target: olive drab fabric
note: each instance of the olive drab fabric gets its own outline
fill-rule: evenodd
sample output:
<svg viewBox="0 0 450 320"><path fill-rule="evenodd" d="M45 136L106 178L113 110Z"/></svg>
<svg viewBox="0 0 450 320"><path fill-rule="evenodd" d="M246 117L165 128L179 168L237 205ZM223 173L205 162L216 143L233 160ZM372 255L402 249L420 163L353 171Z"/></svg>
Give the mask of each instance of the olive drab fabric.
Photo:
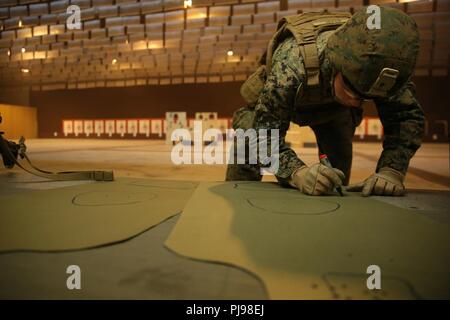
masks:
<svg viewBox="0 0 450 320"><path fill-rule="evenodd" d="M277 31L269 42L267 50L260 60L260 65L256 71L245 81L241 88L241 94L245 101L250 104L255 103L261 91L267 76L271 69L273 53L282 41L288 37L294 37L301 49L300 52L305 62L306 82L307 91L309 100L317 102L321 102L320 83L319 78L320 70L320 66L316 42L319 34L325 31L335 30L351 18L351 13L324 13L311 12L297 15L284 17L278 24ZM297 100L301 99L306 100L303 94L305 92L304 88L300 88Z"/></svg>
<svg viewBox="0 0 450 320"><path fill-rule="evenodd" d="M241 87L240 92L241 95L248 104L254 104L257 100L261 91L263 89L266 78L266 65L260 65L254 73L249 76L249 77Z"/></svg>

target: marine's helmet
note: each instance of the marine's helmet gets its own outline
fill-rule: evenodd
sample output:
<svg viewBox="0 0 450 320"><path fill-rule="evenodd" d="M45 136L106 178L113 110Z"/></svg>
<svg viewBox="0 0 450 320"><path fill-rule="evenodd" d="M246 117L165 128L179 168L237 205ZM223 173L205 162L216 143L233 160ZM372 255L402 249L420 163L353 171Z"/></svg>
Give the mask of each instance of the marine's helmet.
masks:
<svg viewBox="0 0 450 320"><path fill-rule="evenodd" d="M369 29L367 21L371 15L364 10L356 12L349 21L339 28L327 41L327 55L335 72L341 72L350 88L364 98L390 97L396 93L410 78L413 73L419 50L419 35L416 23L411 17L401 11L388 7L380 7L380 28Z"/></svg>

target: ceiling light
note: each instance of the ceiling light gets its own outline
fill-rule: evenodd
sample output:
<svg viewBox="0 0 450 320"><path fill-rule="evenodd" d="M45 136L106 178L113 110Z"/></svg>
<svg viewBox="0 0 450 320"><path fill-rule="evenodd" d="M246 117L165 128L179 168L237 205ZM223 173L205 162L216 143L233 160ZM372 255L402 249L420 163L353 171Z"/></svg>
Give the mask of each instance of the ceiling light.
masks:
<svg viewBox="0 0 450 320"><path fill-rule="evenodd" d="M117 63L117 59L113 59L112 62L113 65Z"/></svg>
<svg viewBox="0 0 450 320"><path fill-rule="evenodd" d="M21 50L22 53L25 53L26 49L23 47Z"/></svg>
<svg viewBox="0 0 450 320"><path fill-rule="evenodd" d="M24 73L28 73L31 71L28 69L23 68L22 70L21 68L21 72Z"/></svg>
<svg viewBox="0 0 450 320"><path fill-rule="evenodd" d="M228 56L233 56L234 52L231 50L230 49L227 53Z"/></svg>

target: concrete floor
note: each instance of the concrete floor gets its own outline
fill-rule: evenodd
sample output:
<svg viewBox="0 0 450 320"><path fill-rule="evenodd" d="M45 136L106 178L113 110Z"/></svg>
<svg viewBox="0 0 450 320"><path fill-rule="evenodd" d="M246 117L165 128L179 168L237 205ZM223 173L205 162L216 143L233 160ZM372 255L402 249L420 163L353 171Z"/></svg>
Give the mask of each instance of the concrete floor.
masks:
<svg viewBox="0 0 450 320"><path fill-rule="evenodd" d="M13 252L0 254L0 299L39 299L106 299L263 299L267 298L264 285L257 277L245 271L230 266L186 259L168 250L162 245L178 219L176 216L134 238L116 245L78 251L53 253ZM226 165L191 165L177 166L171 163L170 156L171 147L162 141L134 140L52 139L39 139L27 141L29 155L35 164L45 170L114 170L116 176L148 177L158 179L210 181L220 181L224 179ZM448 144L425 144L412 161L406 184L411 189L450 190ZM450 192L422 191L412 191L405 197L373 197L378 200L403 208L413 209L416 214L424 215L440 223L449 224L448 200ZM18 168L11 170L1 168L0 173L0 195L34 189L48 189L92 182L44 182L41 178L29 175ZM352 183L364 178L374 170L381 146L375 143L355 143ZM65 287L65 267L74 261L88 271L83 278L86 285L81 292L68 291ZM312 148L296 150L308 164L313 164L317 158L316 149ZM276 180L268 176L263 180Z"/></svg>
<svg viewBox="0 0 450 320"><path fill-rule="evenodd" d="M157 179L211 181L222 181L225 175L226 165L174 165L170 158L171 146L166 145L163 140L108 140L86 139L33 139L27 140L28 154L32 161L41 169L58 171L77 170L114 170L116 176L148 177ZM412 160L406 180L406 187L412 189L450 190L449 151L449 144L424 144ZM381 143L355 143L351 183L363 180L374 171L378 157L382 149ZM312 164L317 161L317 150L313 148L293 148L307 164ZM263 181L275 181L274 176L265 176ZM1 168L0 172L6 173L6 169ZM12 171L21 170L16 168Z"/></svg>
<svg viewBox="0 0 450 320"><path fill-rule="evenodd" d="M164 244L180 216L175 216L130 240L115 244L92 249L66 252L24 252L0 253L0 299L268 299L263 283L255 276L245 271L231 266L214 263L208 263L182 257L166 248ZM83 276L82 290L69 290L64 286L68 275L63 271L70 265L75 263L82 268Z"/></svg>

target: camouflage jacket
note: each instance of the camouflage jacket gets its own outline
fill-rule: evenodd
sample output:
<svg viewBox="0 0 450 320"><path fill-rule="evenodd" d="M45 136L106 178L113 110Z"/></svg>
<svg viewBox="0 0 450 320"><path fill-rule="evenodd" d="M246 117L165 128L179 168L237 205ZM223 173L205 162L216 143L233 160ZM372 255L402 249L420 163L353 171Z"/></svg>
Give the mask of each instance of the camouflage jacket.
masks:
<svg viewBox="0 0 450 320"><path fill-rule="evenodd" d="M295 97L300 84L306 84L306 74L303 60L300 54L300 48L292 36L283 41L274 52L271 73L267 75L267 79L255 106L254 127L258 133L258 129L279 129L279 169L276 175L280 182L286 182L295 170L305 164L294 151L285 144L285 136L291 122L299 123L302 117L295 106ZM421 144L423 134L425 117L421 107L415 96L414 84L410 82L395 96L388 99L374 101L376 105L379 116L384 128L384 134L383 151L378 161L377 170L383 167L391 167L405 174L410 160ZM332 70L324 52L328 31L318 36L317 43L321 68L321 84L324 88L323 93L332 97L331 82ZM270 140L266 139L266 143L270 146Z"/></svg>

